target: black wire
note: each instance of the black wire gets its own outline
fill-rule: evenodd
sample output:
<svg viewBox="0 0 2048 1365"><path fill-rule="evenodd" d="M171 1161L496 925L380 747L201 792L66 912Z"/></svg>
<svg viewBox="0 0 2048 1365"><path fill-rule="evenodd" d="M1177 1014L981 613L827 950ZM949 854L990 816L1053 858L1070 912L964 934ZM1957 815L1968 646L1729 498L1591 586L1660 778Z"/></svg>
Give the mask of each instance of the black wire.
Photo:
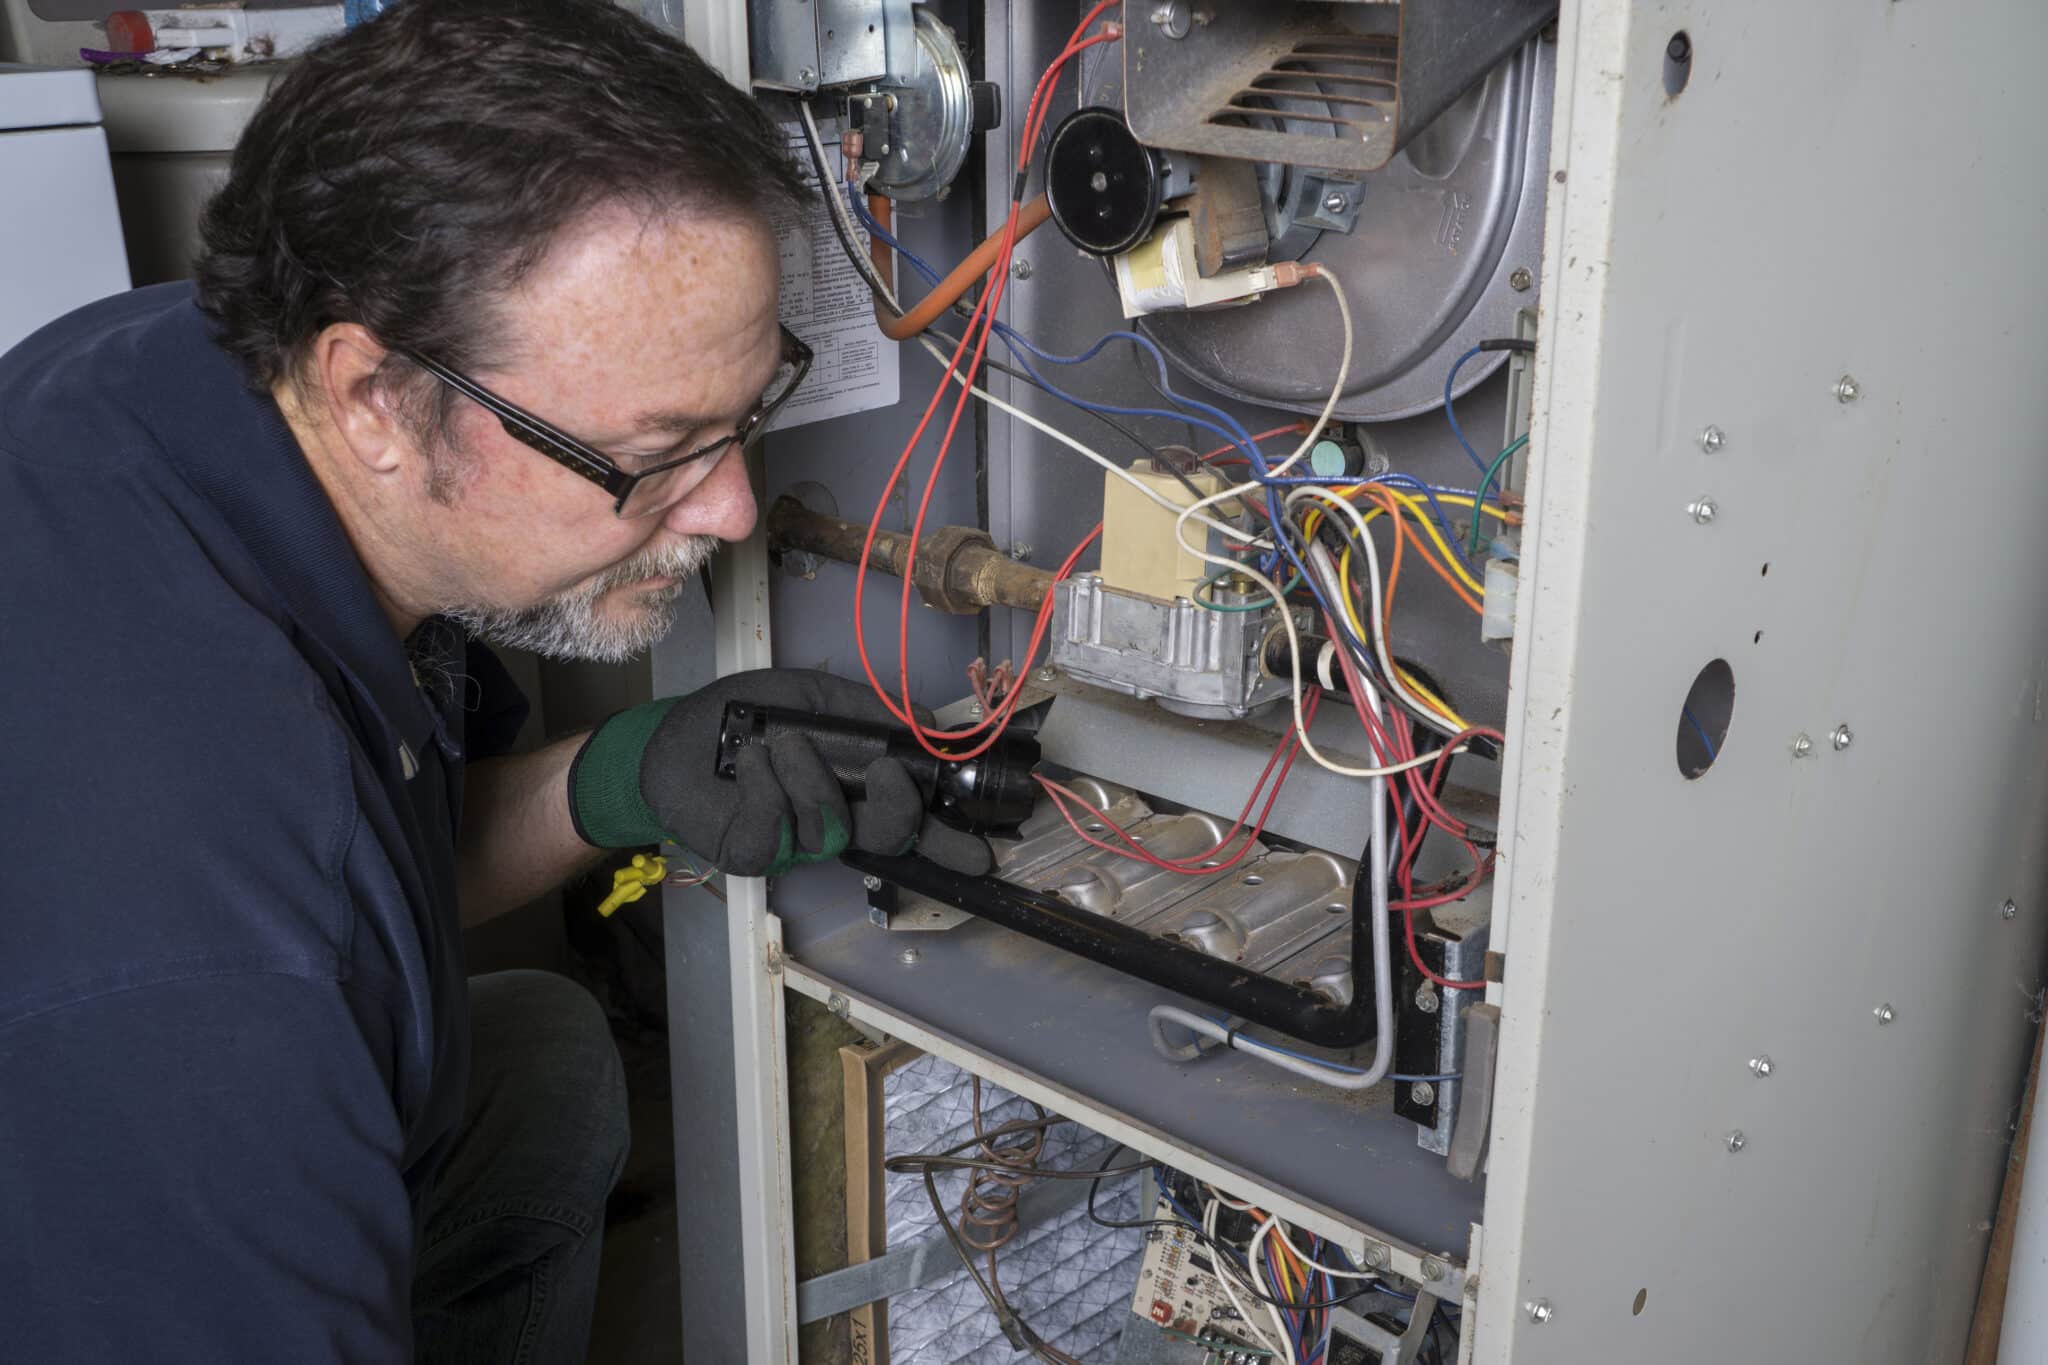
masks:
<svg viewBox="0 0 2048 1365"><path fill-rule="evenodd" d="M1380 1292L1377 1280L1365 1282L1365 1287L1343 1296L1322 1300L1294 1301L1270 1296L1253 1283L1232 1258L1238 1252L1230 1244L1210 1235L1204 1228L1181 1218L1158 1219L1112 1220L1097 1212L1096 1201L1100 1182L1110 1176L1130 1173L1131 1169L1107 1170L1108 1162L1126 1148L1120 1144L1111 1148L1102 1166L1090 1178L1086 1210L1088 1218L1099 1225L1114 1229L1137 1229L1170 1228L1190 1233L1213 1253L1215 1263L1227 1270L1240 1288L1264 1303L1297 1311L1328 1308ZM1158 1163L1148 1162L1136 1169L1158 1168Z"/></svg>

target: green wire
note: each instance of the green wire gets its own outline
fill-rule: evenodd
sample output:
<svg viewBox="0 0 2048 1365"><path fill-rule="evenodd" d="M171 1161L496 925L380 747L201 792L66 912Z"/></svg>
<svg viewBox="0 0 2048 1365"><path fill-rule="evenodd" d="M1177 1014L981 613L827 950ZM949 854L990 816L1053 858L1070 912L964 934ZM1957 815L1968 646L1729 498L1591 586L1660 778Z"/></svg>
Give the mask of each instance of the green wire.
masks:
<svg viewBox="0 0 2048 1365"><path fill-rule="evenodd" d="M1526 445L1529 439L1527 433L1518 437L1496 456L1487 470L1476 492L1468 542L1468 557L1477 557L1484 520L1484 505L1488 491L1500 473L1505 462Z"/></svg>
<svg viewBox="0 0 2048 1365"><path fill-rule="evenodd" d="M1202 580L1190 594L1190 599L1198 606L1214 612L1244 612L1262 610L1268 605L1268 600L1241 604L1218 604L1204 595L1209 592L1213 584L1235 572L1235 569L1225 569ZM1301 584L1301 577L1297 573L1281 589L1282 598Z"/></svg>

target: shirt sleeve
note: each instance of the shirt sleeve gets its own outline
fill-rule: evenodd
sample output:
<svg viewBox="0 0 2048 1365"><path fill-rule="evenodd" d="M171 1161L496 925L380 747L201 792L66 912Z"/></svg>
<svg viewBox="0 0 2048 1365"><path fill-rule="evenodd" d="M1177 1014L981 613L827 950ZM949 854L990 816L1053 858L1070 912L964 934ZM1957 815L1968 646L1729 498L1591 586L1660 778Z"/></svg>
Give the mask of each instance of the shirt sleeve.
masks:
<svg viewBox="0 0 2048 1365"><path fill-rule="evenodd" d="M334 982L282 974L197 975L88 998L0 1027L0 1262L0 1330L8 1357L39 1362L182 1361L404 1362L411 1358L410 1275L414 1227L400 1166L403 1138L387 1082L387 1011Z"/></svg>

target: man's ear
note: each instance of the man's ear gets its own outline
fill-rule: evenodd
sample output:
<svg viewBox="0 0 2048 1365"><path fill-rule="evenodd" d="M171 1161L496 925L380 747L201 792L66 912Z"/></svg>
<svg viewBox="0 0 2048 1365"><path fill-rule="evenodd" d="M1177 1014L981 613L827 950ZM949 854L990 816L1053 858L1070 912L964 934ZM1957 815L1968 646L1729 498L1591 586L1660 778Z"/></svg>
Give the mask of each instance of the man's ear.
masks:
<svg viewBox="0 0 2048 1365"><path fill-rule="evenodd" d="M317 383L315 401L325 405L327 420L348 451L368 470L382 475L398 472L417 452L397 409L397 402L388 384L379 381L378 375L390 352L358 323L335 323L323 329L313 341L306 362L306 373Z"/></svg>

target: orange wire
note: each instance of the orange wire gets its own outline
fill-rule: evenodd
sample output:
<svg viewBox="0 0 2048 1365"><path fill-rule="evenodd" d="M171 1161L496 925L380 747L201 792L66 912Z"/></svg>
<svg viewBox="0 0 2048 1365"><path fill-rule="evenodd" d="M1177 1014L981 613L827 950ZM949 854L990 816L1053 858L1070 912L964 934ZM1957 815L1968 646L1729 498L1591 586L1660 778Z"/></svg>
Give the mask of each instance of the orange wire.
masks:
<svg viewBox="0 0 2048 1365"><path fill-rule="evenodd" d="M1398 578L1401 559L1401 547L1411 536L1402 508L1392 496L1376 485L1364 485L1364 490L1369 498L1384 511L1397 528L1395 551L1385 590L1387 618L1392 620L1394 589ZM1417 554L1472 611L1479 612L1483 610L1481 603L1450 573L1424 537L1414 536Z"/></svg>

